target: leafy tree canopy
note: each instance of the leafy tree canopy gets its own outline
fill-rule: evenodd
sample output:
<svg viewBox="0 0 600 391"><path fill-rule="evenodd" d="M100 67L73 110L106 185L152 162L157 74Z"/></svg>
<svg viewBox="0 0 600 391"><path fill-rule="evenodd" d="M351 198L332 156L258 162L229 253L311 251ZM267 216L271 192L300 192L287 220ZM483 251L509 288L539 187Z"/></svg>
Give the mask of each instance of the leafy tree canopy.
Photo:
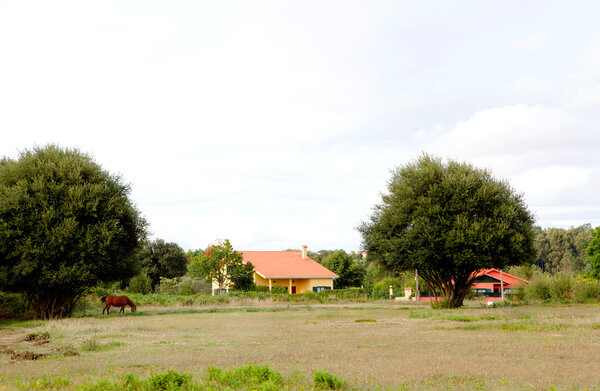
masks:
<svg viewBox="0 0 600 391"><path fill-rule="evenodd" d="M161 239L158 239L152 242L146 242L140 252L139 257L140 264L143 270L150 279L153 290L160 283L160 277L169 279L182 276L187 272L187 267L188 259L182 248L177 244L172 242L168 243Z"/></svg>
<svg viewBox="0 0 600 391"><path fill-rule="evenodd" d="M486 170L478 169L469 164L452 161L444 163L439 158L423 155L415 161L394 170L388 185L388 194L382 195L382 204L376 205L369 222L365 222L358 228L363 237L363 245L370 257L395 274L403 270L418 270L420 276L433 290L442 293L445 306L455 307L462 306L463 300L473 282L473 273L478 270L491 267L502 268L506 266L532 262L535 258L535 249L533 245L533 217L527 209L521 195L517 194L506 182L497 180Z"/></svg>
<svg viewBox="0 0 600 391"><path fill-rule="evenodd" d="M590 268L589 273L590 276L596 279L600 279L600 226L591 231L591 240L586 250L589 257L586 260Z"/></svg>
<svg viewBox="0 0 600 391"><path fill-rule="evenodd" d="M75 302L85 291L101 282L121 280L135 275L139 270L134 254L140 241L147 235L147 225L129 199L130 187L122 182L120 178L105 171L87 155L75 149L62 149L54 145L23 151L17 160L4 158L0 163L0 290L25 293L37 316L44 319L70 316Z"/></svg>
<svg viewBox="0 0 600 391"><path fill-rule="evenodd" d="M193 277L205 277L208 282L216 281L218 283L220 292L224 288L227 282L235 284L230 275L232 271L236 279L242 279L241 285L246 283L243 277L244 274L253 273L253 268L248 272L248 266L244 266L242 261L243 255L234 250L228 239L219 241L211 246L201 253L195 252L199 255L192 256L188 270L189 274Z"/></svg>
<svg viewBox="0 0 600 391"><path fill-rule="evenodd" d="M554 274L559 272L576 273L584 272L587 257L586 250L591 240L592 228L590 224L583 224L583 225L567 229L559 228L545 228L535 227L535 246L538 254L535 263L543 272Z"/></svg>
<svg viewBox="0 0 600 391"><path fill-rule="evenodd" d="M323 260L323 266L324 266L335 273L340 277L334 279L334 288L338 289L350 287L361 287L365 274L365 269L356 263L353 262L350 255L343 250L336 250Z"/></svg>

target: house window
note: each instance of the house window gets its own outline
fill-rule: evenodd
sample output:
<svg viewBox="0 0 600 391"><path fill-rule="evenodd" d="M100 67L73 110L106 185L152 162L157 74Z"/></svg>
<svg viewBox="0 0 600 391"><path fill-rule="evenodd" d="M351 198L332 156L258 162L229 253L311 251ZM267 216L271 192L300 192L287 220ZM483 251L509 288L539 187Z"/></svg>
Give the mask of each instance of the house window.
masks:
<svg viewBox="0 0 600 391"><path fill-rule="evenodd" d="M313 292L321 292L326 290L330 290L332 288L328 286L315 286L317 287L313 287Z"/></svg>
<svg viewBox="0 0 600 391"><path fill-rule="evenodd" d="M218 289L214 289L214 295L218 295L227 294L227 289L220 289L216 288Z"/></svg>

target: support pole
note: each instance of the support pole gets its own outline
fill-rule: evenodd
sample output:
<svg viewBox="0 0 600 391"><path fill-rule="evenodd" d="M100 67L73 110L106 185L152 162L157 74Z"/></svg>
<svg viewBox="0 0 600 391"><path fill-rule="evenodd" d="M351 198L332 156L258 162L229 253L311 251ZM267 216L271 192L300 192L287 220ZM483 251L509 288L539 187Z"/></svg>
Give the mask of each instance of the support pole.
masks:
<svg viewBox="0 0 600 391"><path fill-rule="evenodd" d="M501 268L500 272L501 286L501 299L504 300L504 294L503 277L503 271Z"/></svg>
<svg viewBox="0 0 600 391"><path fill-rule="evenodd" d="M419 286L418 271L419 270L415 269L415 273L416 289L416 301L419 302L420 297Z"/></svg>

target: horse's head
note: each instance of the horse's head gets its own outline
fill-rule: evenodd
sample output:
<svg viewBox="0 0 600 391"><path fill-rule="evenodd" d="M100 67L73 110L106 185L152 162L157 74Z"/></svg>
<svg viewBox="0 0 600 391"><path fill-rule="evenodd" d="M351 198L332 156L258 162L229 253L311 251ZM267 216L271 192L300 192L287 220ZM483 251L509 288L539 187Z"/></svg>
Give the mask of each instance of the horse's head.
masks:
<svg viewBox="0 0 600 391"><path fill-rule="evenodd" d="M132 303L131 306L131 311L134 312L136 311L136 307L135 304Z"/></svg>

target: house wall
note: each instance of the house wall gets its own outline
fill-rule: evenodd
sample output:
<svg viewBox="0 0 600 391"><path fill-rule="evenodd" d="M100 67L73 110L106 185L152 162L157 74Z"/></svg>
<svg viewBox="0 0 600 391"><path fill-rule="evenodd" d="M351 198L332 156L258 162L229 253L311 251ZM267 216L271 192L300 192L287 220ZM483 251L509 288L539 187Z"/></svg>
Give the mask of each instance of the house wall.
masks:
<svg viewBox="0 0 600 391"><path fill-rule="evenodd" d="M319 279L302 279L292 278L292 286L296 286L296 293L300 293L313 290L313 287L322 286L326 286L333 289L333 278ZM269 280L262 277L255 272L254 277L254 281L256 285L263 286L269 286ZM272 285L282 286L286 288L289 288L290 279L272 279Z"/></svg>

